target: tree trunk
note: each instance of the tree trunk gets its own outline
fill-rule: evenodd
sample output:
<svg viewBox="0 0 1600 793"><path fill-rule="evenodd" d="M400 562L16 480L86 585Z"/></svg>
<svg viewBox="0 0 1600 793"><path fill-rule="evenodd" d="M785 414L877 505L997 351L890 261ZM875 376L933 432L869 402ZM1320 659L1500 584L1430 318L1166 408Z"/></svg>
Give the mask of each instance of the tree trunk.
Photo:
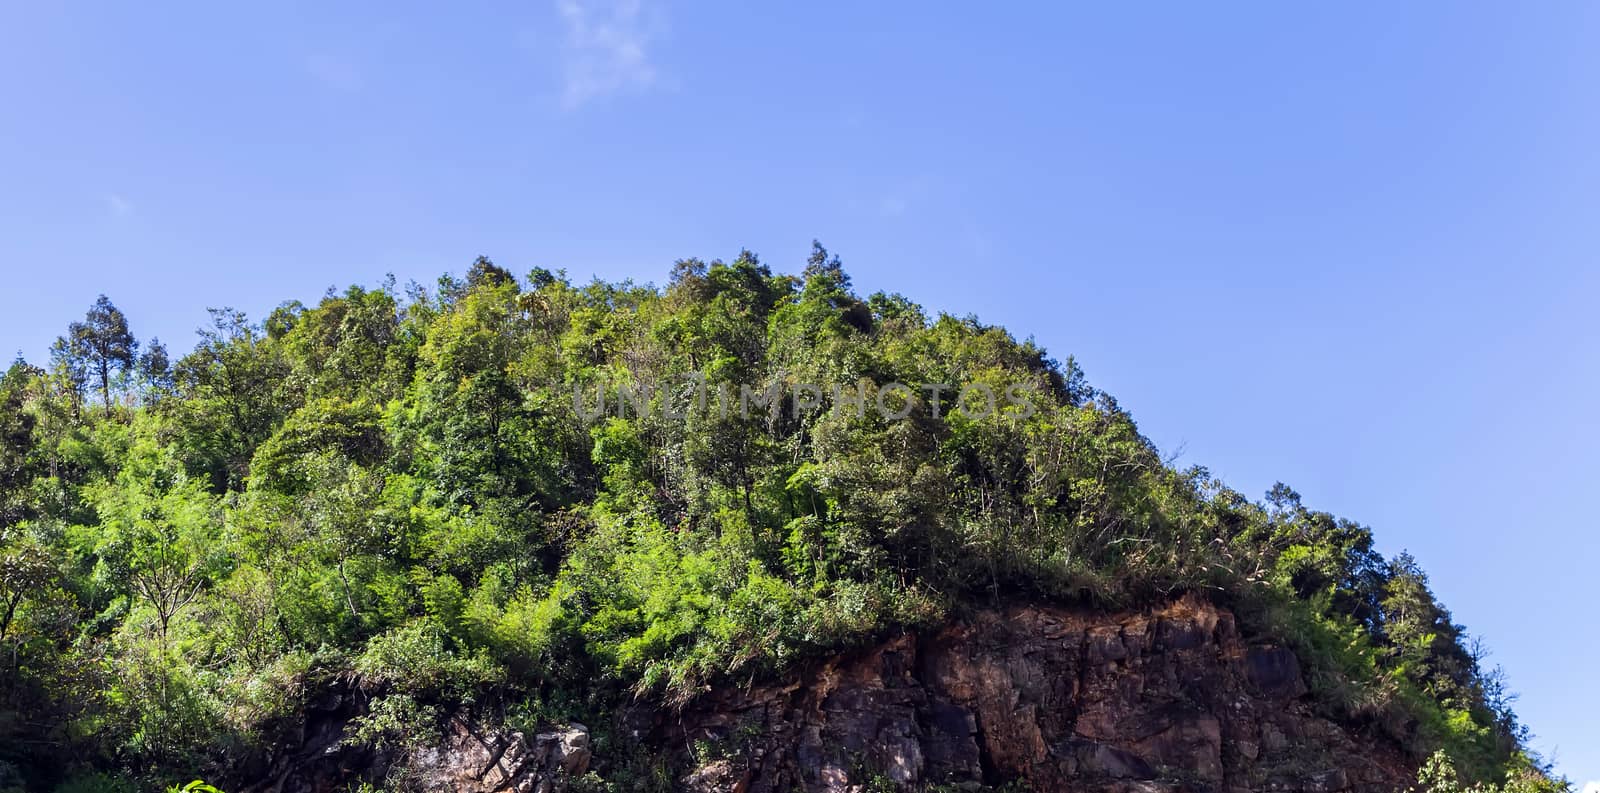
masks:
<svg viewBox="0 0 1600 793"><path fill-rule="evenodd" d="M101 388L105 415L108 419L111 414L109 391L109 361L102 357L99 363L99 369Z"/></svg>

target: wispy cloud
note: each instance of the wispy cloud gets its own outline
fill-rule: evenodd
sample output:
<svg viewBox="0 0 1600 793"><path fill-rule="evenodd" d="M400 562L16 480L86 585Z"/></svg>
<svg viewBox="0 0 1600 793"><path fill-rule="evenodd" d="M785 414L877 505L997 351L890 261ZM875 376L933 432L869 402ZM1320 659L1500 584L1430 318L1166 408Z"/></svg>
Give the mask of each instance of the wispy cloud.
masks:
<svg viewBox="0 0 1600 793"><path fill-rule="evenodd" d="M564 80L563 105L572 108L594 99L628 90L642 90L657 84L660 75L649 57L648 46L659 30L659 17L640 0L557 0L557 7L565 29L562 66Z"/></svg>
<svg viewBox="0 0 1600 793"><path fill-rule="evenodd" d="M135 209L132 202L123 196L115 193L107 193L104 198L105 206L109 215L114 218L122 218L131 215Z"/></svg>
<svg viewBox="0 0 1600 793"><path fill-rule="evenodd" d="M1600 793L1600 780L1588 782L1583 789L1583 793Z"/></svg>

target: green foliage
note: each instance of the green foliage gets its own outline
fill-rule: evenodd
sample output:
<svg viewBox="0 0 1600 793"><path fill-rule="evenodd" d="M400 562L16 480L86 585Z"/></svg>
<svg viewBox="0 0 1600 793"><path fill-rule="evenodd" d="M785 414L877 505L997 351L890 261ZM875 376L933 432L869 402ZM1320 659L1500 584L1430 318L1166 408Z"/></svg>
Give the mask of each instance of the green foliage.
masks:
<svg viewBox="0 0 1600 793"><path fill-rule="evenodd" d="M1503 783L1463 783L1448 753L1440 751L1432 755L1423 765L1419 772L1417 786L1407 793L1564 793L1570 789L1564 781L1552 779L1548 771L1520 754L1513 757L1509 763Z"/></svg>
<svg viewBox="0 0 1600 793"><path fill-rule="evenodd" d="M168 793L224 793L221 790L201 780L193 780L180 787L175 785L168 789Z"/></svg>
<svg viewBox="0 0 1600 793"><path fill-rule="evenodd" d="M1422 761L1439 750L1473 783L1533 784L1545 775L1527 756L1500 677L1486 670L1409 555L1385 561L1366 527L1309 509L1284 485L1254 503L1198 469L1172 469L1113 398L1090 387L1078 366L972 317L932 316L899 294L855 295L840 260L817 244L799 276L775 274L749 251L730 262L678 261L665 288L595 282L579 287L542 268L522 280L481 256L463 279L444 277L436 290L352 287L310 306L287 302L258 325L231 309L216 310L196 349L172 363L157 342L140 357L125 318L105 299L60 339L49 371L16 361L0 379L0 765L32 780L82 765L76 789L110 789L89 771L227 774L230 760L265 744L329 680L355 681L371 700L345 740L408 747L436 737L445 714L465 705L526 720L582 717L615 746L586 789L671 789L665 766L600 727L631 697L681 704L715 684L777 673L809 658L942 621L962 608L1024 598L1128 605L1202 589L1229 601L1250 626L1297 647L1322 708L1386 733ZM19 756L20 740L58 748L54 757ZM819 392L802 407L791 397L803 383ZM881 398L904 410L894 419L875 409ZM1452 789L1435 761L1431 789ZM105 409L82 410L92 388Z"/></svg>
<svg viewBox="0 0 1600 793"><path fill-rule="evenodd" d="M503 682L503 672L481 651L466 655L451 648L437 623L420 619L373 638L354 663L354 670L382 693L372 702L368 713L358 718L346 740L351 744L411 747L436 739L441 718L440 703L463 703Z"/></svg>
<svg viewBox="0 0 1600 793"><path fill-rule="evenodd" d="M59 337L53 349L57 369L66 375L66 381L73 385L75 406L78 398L77 392L87 381L97 384L106 417L111 416L113 388L118 384L112 378L127 374L135 363L138 345L129 329L126 317L105 295L100 295L86 314L84 321L70 324L67 335Z"/></svg>

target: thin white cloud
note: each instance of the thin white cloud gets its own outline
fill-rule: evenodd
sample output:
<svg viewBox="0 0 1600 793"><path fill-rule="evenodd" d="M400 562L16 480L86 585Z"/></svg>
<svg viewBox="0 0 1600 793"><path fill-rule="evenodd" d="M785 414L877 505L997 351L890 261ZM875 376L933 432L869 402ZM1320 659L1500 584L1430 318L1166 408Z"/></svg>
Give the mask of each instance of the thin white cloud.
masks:
<svg viewBox="0 0 1600 793"><path fill-rule="evenodd" d="M105 197L105 205L108 212L112 217L117 218L127 217L133 213L134 209L133 203L121 195L114 193L108 193Z"/></svg>
<svg viewBox="0 0 1600 793"><path fill-rule="evenodd" d="M1583 789L1583 793L1600 793L1600 780L1588 782Z"/></svg>
<svg viewBox="0 0 1600 793"><path fill-rule="evenodd" d="M562 104L570 109L594 99L624 91L646 89L658 83L659 74L649 55L648 46L656 34L658 18L639 0L557 0L557 8L565 29L562 65L564 84Z"/></svg>

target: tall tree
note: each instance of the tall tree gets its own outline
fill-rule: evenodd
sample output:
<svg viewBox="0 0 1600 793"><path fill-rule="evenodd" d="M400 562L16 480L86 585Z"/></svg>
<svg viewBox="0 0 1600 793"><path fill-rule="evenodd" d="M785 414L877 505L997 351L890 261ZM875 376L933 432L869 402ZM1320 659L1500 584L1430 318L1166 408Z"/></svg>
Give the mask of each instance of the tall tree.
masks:
<svg viewBox="0 0 1600 793"><path fill-rule="evenodd" d="M29 511L27 489L35 475L33 458L36 441L35 434L36 416L26 408L26 388L41 372L19 358L4 373L0 373L0 532L26 517Z"/></svg>
<svg viewBox="0 0 1600 793"><path fill-rule="evenodd" d="M173 386L173 375L168 351L158 338L153 338L138 359L137 372L146 394L145 399L151 403L170 392Z"/></svg>
<svg viewBox="0 0 1600 793"><path fill-rule="evenodd" d="M200 344L174 366L179 408L175 413L183 439L181 455L193 470L205 470L218 491L241 485L248 472L248 463L256 446L267 439L292 408L283 395L289 371L277 343L259 331L241 311L211 308L212 327L200 330Z"/></svg>
<svg viewBox="0 0 1600 793"><path fill-rule="evenodd" d="M132 368L136 361L138 345L129 329L126 316L102 293L86 314L85 321L70 325L64 352L67 356L77 357L89 371L97 377L106 415L110 416L111 402L110 392L112 372L124 372Z"/></svg>
<svg viewBox="0 0 1600 793"><path fill-rule="evenodd" d="M70 333L59 337L53 342L50 350L51 372L55 381L70 399L72 413L75 419L81 409L88 377L86 366L86 357L82 348L75 336Z"/></svg>

